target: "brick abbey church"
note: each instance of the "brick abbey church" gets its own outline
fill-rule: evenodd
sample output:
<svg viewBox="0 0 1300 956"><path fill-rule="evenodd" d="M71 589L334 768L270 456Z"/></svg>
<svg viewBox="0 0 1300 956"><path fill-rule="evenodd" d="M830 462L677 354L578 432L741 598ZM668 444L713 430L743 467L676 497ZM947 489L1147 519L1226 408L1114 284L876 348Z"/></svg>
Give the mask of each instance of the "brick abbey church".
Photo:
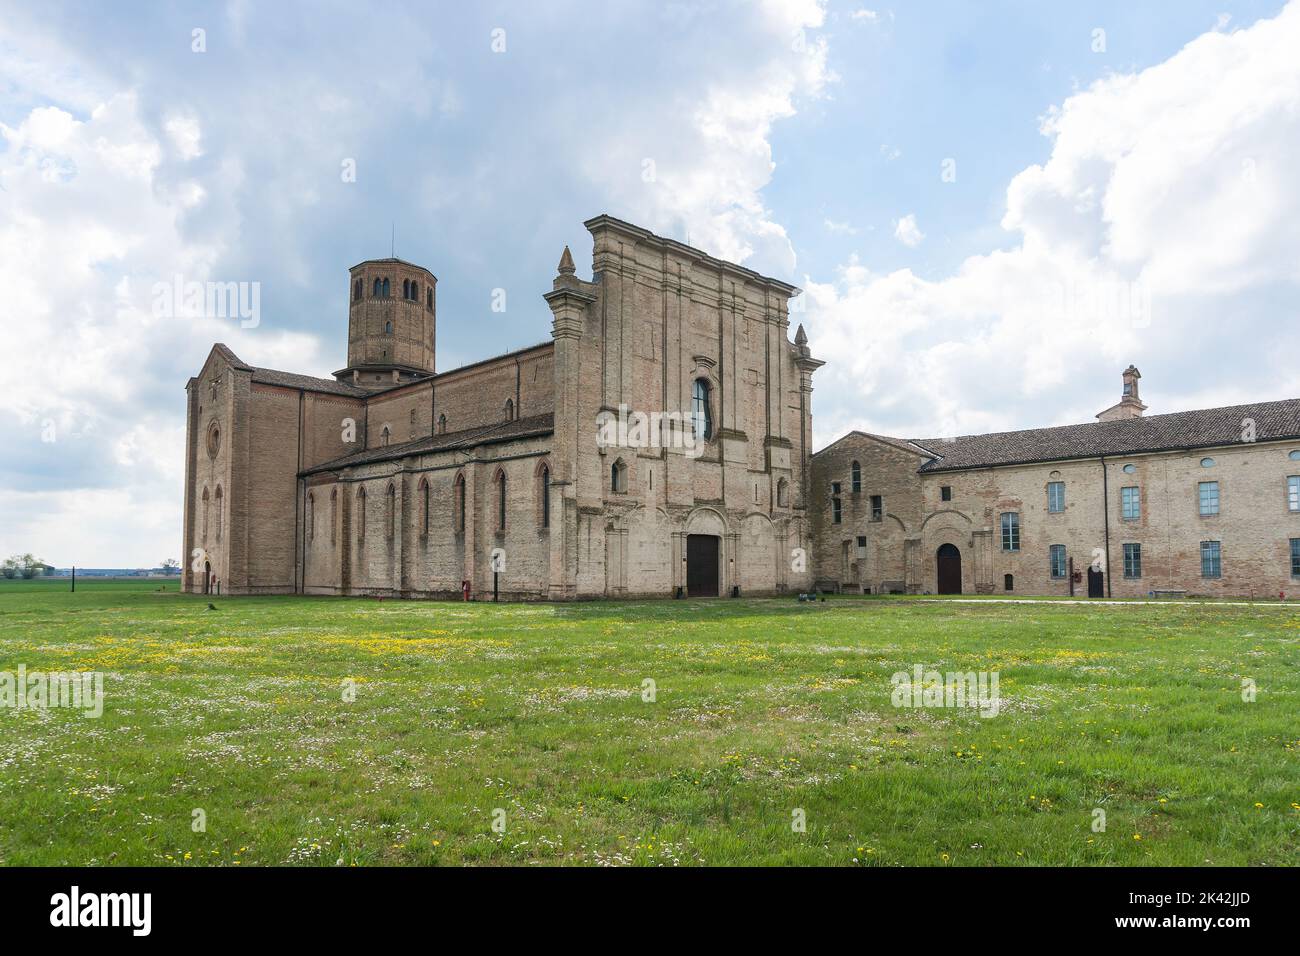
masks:
<svg viewBox="0 0 1300 956"><path fill-rule="evenodd" d="M608 597L747 596L810 591L1145 596L1152 592L1267 597L1300 592L1300 399L1146 416L1136 367L1123 371L1121 400L1085 424L939 439L903 439L853 431L818 452L812 450L813 358L802 327L789 339L789 304L799 289L603 214L585 223L593 238L592 279L580 279L567 248L546 301L552 313L550 341L451 370L435 371L436 277L422 267L394 258L364 261L350 269L347 366L326 379L250 366L219 343L189 383L184 526L185 589L192 592L449 597L562 600ZM619 430L637 441L602 441L599 422L652 416L656 427Z"/></svg>

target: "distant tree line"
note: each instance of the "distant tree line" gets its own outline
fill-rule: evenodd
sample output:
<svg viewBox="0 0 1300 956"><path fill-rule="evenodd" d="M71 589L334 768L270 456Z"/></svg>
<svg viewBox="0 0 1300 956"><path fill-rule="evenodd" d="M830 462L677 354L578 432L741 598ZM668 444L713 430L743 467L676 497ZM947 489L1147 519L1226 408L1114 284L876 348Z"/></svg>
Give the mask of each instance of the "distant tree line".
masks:
<svg viewBox="0 0 1300 956"><path fill-rule="evenodd" d="M0 567L0 571L4 578L11 579L18 578L29 579L39 576L51 574L55 569L30 553L19 555L14 555L6 559Z"/></svg>

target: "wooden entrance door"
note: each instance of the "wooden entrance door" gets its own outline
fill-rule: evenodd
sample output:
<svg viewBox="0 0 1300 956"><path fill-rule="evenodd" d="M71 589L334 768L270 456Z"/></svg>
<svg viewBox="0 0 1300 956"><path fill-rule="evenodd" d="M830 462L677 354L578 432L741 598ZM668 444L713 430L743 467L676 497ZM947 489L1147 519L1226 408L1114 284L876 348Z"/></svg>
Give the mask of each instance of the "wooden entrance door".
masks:
<svg viewBox="0 0 1300 956"><path fill-rule="evenodd" d="M687 535L687 591L689 597L717 597L719 593L719 562L720 540L716 535Z"/></svg>
<svg viewBox="0 0 1300 956"><path fill-rule="evenodd" d="M1094 569L1090 567L1088 570L1088 598L1100 598L1104 596L1104 573L1100 570Z"/></svg>
<svg viewBox="0 0 1300 956"><path fill-rule="evenodd" d="M942 594L962 594L961 556L959 549L950 543L940 546L936 554L937 566L937 593Z"/></svg>

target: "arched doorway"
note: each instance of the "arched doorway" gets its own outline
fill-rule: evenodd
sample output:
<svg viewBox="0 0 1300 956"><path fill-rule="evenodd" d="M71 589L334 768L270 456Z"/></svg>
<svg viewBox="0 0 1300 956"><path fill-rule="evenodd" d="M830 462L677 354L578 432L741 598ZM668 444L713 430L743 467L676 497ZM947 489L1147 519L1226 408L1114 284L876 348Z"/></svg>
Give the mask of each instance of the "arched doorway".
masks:
<svg viewBox="0 0 1300 956"><path fill-rule="evenodd" d="M211 585L211 569L210 562L205 561L204 568L203 593L206 594L210 593Z"/></svg>
<svg viewBox="0 0 1300 956"><path fill-rule="evenodd" d="M962 594L961 556L959 549L953 544L943 544L938 548L936 556L937 564L937 594Z"/></svg>

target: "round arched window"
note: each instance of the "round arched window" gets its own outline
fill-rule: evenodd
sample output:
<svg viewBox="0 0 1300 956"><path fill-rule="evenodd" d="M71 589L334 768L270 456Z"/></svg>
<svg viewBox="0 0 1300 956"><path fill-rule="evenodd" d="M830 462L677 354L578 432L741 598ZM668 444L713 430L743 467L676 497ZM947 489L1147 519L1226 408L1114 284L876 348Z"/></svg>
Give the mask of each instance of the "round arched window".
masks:
<svg viewBox="0 0 1300 956"><path fill-rule="evenodd" d="M1124 473L1129 474L1134 474L1136 471L1136 465L1130 463L1124 465L1122 469Z"/></svg>
<svg viewBox="0 0 1300 956"><path fill-rule="evenodd" d="M1300 461L1300 449L1294 450L1289 453L1289 459L1292 460Z"/></svg>
<svg viewBox="0 0 1300 956"><path fill-rule="evenodd" d="M1215 459L1211 457L1201 458L1200 463L1201 467L1205 468L1209 468L1215 466Z"/></svg>
<svg viewBox="0 0 1300 956"><path fill-rule="evenodd" d="M218 422L213 422L209 428L207 436L207 451L210 457L215 459L220 449L221 437L221 431Z"/></svg>

